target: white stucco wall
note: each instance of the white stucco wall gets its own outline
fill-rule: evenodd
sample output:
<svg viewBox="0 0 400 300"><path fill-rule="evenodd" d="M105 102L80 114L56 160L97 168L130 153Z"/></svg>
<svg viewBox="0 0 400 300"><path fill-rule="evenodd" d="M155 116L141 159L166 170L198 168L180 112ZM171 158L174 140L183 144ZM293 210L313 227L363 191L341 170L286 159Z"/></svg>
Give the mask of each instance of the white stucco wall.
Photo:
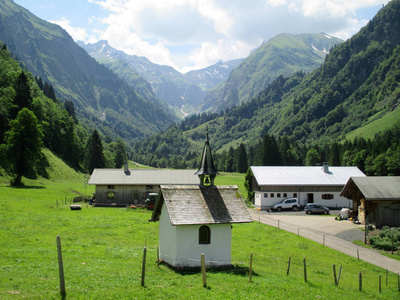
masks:
<svg viewBox="0 0 400 300"><path fill-rule="evenodd" d="M203 225L186 225L172 226L169 219L165 205L163 205L160 217L159 231L160 251L160 259L175 267L200 267L200 254L205 253L206 265L219 266L231 264L231 224L212 224L208 225L211 233L211 240L210 244L199 244L198 238L199 232L199 228Z"/></svg>
<svg viewBox="0 0 400 300"><path fill-rule="evenodd" d="M340 209L344 207L352 208L352 200L340 196L340 192L326 191L314 191L310 192L306 191L297 192L297 197L300 201L301 205L304 206L308 201L308 194L313 194L314 202L331 208L336 208ZM283 192L279 191L269 192L264 192L256 191L255 194L255 208L264 210L268 209L274 204L279 202L284 199L293 197L293 192ZM334 198L330 200L326 200L322 199L322 194L330 194L334 195ZM287 193L287 197L283 197L283 193ZM268 197L264 197L264 194L268 194ZM279 193L282 197L276 197ZM271 199L271 194L275 195Z"/></svg>

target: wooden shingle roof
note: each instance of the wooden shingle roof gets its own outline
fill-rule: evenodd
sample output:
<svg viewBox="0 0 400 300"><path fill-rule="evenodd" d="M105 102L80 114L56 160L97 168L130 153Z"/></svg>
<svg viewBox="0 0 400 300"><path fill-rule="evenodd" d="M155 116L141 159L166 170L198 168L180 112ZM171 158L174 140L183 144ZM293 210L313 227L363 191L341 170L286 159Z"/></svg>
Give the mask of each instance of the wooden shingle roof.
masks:
<svg viewBox="0 0 400 300"><path fill-rule="evenodd" d="M198 185L162 185L160 194L156 203L152 216L151 221L157 221L161 212L161 207L165 204L172 225L206 224L231 223L243 223L252 222L252 219L243 200L240 196L237 186L224 186L202 187Z"/></svg>

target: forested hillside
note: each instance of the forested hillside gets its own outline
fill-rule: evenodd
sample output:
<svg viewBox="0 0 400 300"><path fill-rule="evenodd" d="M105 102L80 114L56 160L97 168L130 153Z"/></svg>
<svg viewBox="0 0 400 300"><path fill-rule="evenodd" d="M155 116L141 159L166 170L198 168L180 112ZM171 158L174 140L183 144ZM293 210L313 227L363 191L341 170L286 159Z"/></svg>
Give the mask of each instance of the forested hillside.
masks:
<svg viewBox="0 0 400 300"><path fill-rule="evenodd" d="M298 72L290 77L279 77L261 93L250 101L228 111L216 114L206 114L191 117L162 134L143 143L135 145L135 157L149 163L169 163L172 167L177 157L184 157L190 153L187 149L199 152L201 142L204 138L205 124L209 126L211 144L220 156L219 166L221 170L230 170L226 161L235 157L233 152L239 151L240 145L244 145L248 156L247 163L254 164L265 164L263 160L253 159L256 147L267 136L284 141L279 152L282 157L293 151L292 158L285 161L275 160L284 164L304 164L327 160L326 152L317 149L330 149L335 141L340 147L339 160L335 159L335 164L354 164L371 174L383 174L390 171L372 171L373 162L381 153L385 159L393 156L388 151L398 151L398 135L394 126L398 125L398 104L400 96L400 1L391 1L355 36L333 48L322 65L309 74ZM346 136L354 130L371 125L378 136L373 140L357 142L358 145L378 142L384 135L394 139L384 143L389 146L378 150L365 149L361 146L346 148L350 141L345 142ZM307 152L313 149L308 156L313 155L319 159L307 158ZM154 141L161 141L164 146L160 147ZM368 151L357 155L359 149ZM361 165L368 161L368 168ZM360 155L364 158L359 163Z"/></svg>
<svg viewBox="0 0 400 300"><path fill-rule="evenodd" d="M98 63L73 41L66 31L57 25L42 20L32 14L27 10L10 0L1 0L0 5L0 40L6 44L13 56L23 63L29 71L54 87L57 97L67 100L71 100L75 105L78 118L113 139L121 137L128 141L132 141L158 132L177 119L167 107L156 99L146 99L137 93L131 86L126 83L105 66Z"/></svg>
<svg viewBox="0 0 400 300"><path fill-rule="evenodd" d="M54 89L51 85L41 79L22 69L17 61L11 57L6 45L0 43L0 172L0 177L8 174L14 177L13 184L22 185L22 176L33 178L38 175L48 178L46 157L42 153L43 147L49 149L55 154L76 170L83 171L90 173L94 167L121 167L126 159L125 144L120 140L110 140L104 147L97 130L91 132L79 123L75 114L75 107L71 101L62 101L56 98L48 98L45 94Z"/></svg>

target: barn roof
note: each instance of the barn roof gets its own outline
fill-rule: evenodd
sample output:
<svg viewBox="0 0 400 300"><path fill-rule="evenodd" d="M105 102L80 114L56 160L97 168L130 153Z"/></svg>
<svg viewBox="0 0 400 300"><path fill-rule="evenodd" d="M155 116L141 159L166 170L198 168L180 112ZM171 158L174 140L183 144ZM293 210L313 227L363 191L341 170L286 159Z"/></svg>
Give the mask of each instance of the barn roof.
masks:
<svg viewBox="0 0 400 300"><path fill-rule="evenodd" d="M252 222L252 219L243 200L240 196L237 186L222 186L202 187L198 185L162 185L161 190L151 217L150 221L157 221L161 212L161 207L165 204L172 225L212 224L231 223L243 223Z"/></svg>
<svg viewBox="0 0 400 300"><path fill-rule="evenodd" d="M359 190L367 201L381 201L385 200L387 201L400 200L400 176L373 176L369 177L351 177L341 193L341 196L344 196L350 199L356 188Z"/></svg>
<svg viewBox="0 0 400 300"><path fill-rule="evenodd" d="M277 186L281 185L284 186L290 185L297 186L310 186L319 185L330 186L345 185L351 176L366 176L363 172L356 167L343 167L327 166L325 172L323 166L252 166L251 169L254 176L259 186L266 186L270 185Z"/></svg>
<svg viewBox="0 0 400 300"><path fill-rule="evenodd" d="M195 174L196 170L175 170L161 169L163 170L155 169L131 169L126 172L122 169L94 169L89 182L90 185L150 185L173 184L197 184L199 180Z"/></svg>

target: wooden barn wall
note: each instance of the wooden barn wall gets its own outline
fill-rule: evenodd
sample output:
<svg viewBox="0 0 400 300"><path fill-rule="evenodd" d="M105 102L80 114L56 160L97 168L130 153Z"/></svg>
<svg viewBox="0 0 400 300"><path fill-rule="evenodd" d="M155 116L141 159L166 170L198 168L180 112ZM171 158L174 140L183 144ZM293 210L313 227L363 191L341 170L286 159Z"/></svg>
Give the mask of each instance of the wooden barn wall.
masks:
<svg viewBox="0 0 400 300"><path fill-rule="evenodd" d="M368 208L369 208L370 219L369 222L374 224L378 228L382 228L383 226L396 227L400 227L400 201L378 201L376 202L371 202Z"/></svg>
<svg viewBox="0 0 400 300"><path fill-rule="evenodd" d="M155 185L156 186L151 186L119 185L111 186L105 185L97 185L96 187L95 202L98 204L110 204L110 205L114 203L119 204L143 204L149 193L158 193L160 187ZM108 197L112 195L114 197Z"/></svg>

